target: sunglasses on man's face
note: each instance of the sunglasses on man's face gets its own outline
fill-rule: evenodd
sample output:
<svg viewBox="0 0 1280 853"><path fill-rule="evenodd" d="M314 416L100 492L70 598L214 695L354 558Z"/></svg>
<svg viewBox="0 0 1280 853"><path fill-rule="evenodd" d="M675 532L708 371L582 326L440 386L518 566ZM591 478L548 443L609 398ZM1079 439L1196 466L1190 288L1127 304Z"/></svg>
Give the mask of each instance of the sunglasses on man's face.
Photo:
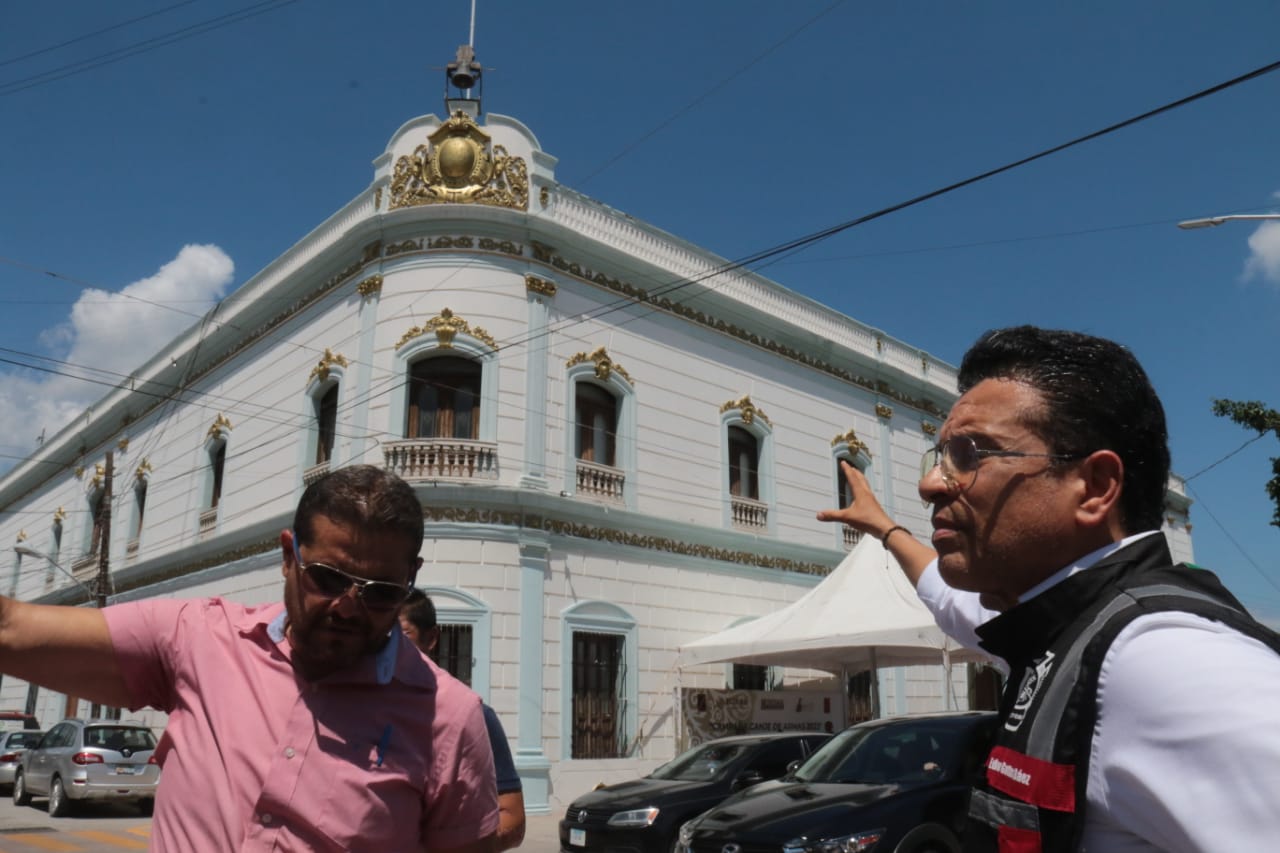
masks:
<svg viewBox="0 0 1280 853"><path fill-rule="evenodd" d="M341 597L354 587L356 596L367 609L385 611L399 608L411 592L407 586L383 581L376 581L358 577L326 564L317 562L304 563L301 557L296 537L293 542L295 560L310 586L320 595L333 599Z"/></svg>

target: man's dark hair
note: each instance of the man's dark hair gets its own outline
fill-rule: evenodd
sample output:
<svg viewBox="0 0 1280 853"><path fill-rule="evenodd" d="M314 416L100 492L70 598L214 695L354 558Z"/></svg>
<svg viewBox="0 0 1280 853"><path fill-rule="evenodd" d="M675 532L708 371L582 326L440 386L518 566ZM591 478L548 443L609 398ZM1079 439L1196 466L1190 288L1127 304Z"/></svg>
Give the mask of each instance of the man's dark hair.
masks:
<svg viewBox="0 0 1280 853"><path fill-rule="evenodd" d="M305 489L296 510L293 527L301 544L311 543L314 533L312 523L315 516L324 516L337 523L408 538L412 546L411 559L416 558L424 539L424 523L422 507L413 490L405 481L385 469L369 465L356 465L338 469L322 476Z"/></svg>
<svg viewBox="0 0 1280 853"><path fill-rule="evenodd" d="M1036 389L1045 401L1044 411L1029 418L1028 424L1056 454L1086 454L1105 449L1115 452L1123 462L1124 475L1120 506L1125 532L1131 534L1161 527L1170 462L1164 409L1146 373L1130 350L1112 341L1074 332L1023 326L987 331L965 354L959 372L959 389L962 394L988 378L1020 381Z"/></svg>
<svg viewBox="0 0 1280 853"><path fill-rule="evenodd" d="M401 607L400 616L414 626L421 636L438 625L436 612L433 602L427 594L418 588L413 588L405 602Z"/></svg>

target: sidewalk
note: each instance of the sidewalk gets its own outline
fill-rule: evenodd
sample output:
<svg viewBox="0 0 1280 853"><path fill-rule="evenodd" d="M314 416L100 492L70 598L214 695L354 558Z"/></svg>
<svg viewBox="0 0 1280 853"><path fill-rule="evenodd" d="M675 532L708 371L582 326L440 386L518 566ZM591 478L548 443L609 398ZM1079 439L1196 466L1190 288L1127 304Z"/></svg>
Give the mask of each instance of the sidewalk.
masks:
<svg viewBox="0 0 1280 853"><path fill-rule="evenodd" d="M559 809L548 815L527 815L526 820L526 832L524 842L517 850L523 853L559 853L559 844L558 825L562 815Z"/></svg>

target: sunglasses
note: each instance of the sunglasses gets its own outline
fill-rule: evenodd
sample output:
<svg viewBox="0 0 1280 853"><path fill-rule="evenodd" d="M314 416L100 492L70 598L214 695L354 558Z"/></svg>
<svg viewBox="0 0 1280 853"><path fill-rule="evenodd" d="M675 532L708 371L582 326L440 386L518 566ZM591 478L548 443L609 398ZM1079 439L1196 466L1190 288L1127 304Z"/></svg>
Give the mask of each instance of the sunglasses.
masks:
<svg viewBox="0 0 1280 853"><path fill-rule="evenodd" d="M312 588L320 595L333 599L341 597L354 587L357 599L369 610L387 611L399 608L409 595L410 589L406 586L389 582L364 579L323 563L316 562L304 563L301 557L295 533L293 544L295 560Z"/></svg>

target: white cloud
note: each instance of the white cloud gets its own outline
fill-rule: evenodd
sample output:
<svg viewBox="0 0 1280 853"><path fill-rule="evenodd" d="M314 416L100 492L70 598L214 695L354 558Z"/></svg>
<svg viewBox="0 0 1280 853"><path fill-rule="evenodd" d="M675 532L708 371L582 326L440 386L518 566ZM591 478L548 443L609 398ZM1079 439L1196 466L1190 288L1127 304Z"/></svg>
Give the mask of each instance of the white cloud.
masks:
<svg viewBox="0 0 1280 853"><path fill-rule="evenodd" d="M1244 273L1245 280L1252 280L1256 278L1280 284L1280 221L1268 221L1262 223L1249 238L1248 243L1251 254L1245 264Z"/></svg>
<svg viewBox="0 0 1280 853"><path fill-rule="evenodd" d="M92 288L82 292L65 322L39 333L39 340L53 358L70 363L72 367L53 365L59 374L9 370L0 371L0 430L7 454L20 454L34 448L38 435L53 436L109 390L108 386L143 363L176 335L193 324L224 295L233 278L234 265L231 259L216 245L187 245L154 275L135 282L114 293ZM82 367L112 372L101 377L108 385L85 381L61 373L83 373ZM13 460L0 459L0 470L10 467Z"/></svg>

